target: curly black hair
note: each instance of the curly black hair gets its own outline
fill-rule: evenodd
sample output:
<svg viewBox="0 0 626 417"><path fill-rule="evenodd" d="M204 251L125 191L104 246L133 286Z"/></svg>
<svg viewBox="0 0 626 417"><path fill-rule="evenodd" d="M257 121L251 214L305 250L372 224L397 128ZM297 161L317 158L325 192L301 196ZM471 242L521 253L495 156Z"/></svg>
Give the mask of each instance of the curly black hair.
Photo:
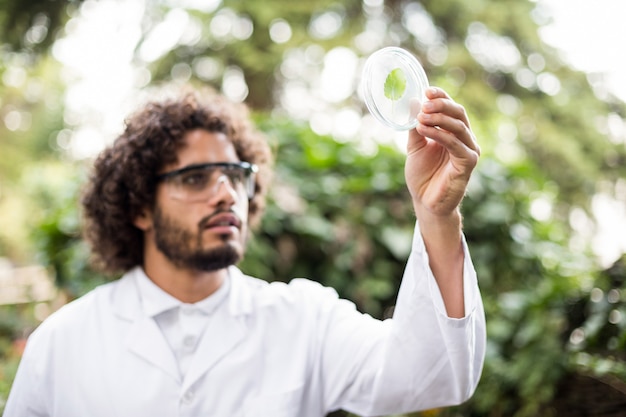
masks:
<svg viewBox="0 0 626 417"><path fill-rule="evenodd" d="M260 169L256 176L255 193L249 204L248 222L254 227L259 224L271 175L272 155L265 136L252 125L246 105L233 103L218 94L200 92L186 92L174 98L150 102L127 120L124 132L96 158L92 174L81 199L84 218L84 237L91 247L96 267L107 273L121 273L143 263L143 232L133 224L133 220L145 209L154 207L158 173L166 165L176 162L177 152L182 146L184 133L197 128L224 133L232 142L240 160L256 164Z"/></svg>

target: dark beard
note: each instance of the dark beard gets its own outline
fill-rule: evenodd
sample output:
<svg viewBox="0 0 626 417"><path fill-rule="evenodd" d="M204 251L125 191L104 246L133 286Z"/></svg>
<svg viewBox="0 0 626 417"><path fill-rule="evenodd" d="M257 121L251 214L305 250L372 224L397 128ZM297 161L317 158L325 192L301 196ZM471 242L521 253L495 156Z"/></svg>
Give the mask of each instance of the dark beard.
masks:
<svg viewBox="0 0 626 417"><path fill-rule="evenodd" d="M155 242L158 249L177 267L207 272L210 272L225 268L235 264L240 261L241 257L240 253L231 245L225 241L223 245L209 250L202 250L201 234L200 229L195 237L193 233L182 228L172 219L162 214L159 208L156 208L154 214L154 222Z"/></svg>

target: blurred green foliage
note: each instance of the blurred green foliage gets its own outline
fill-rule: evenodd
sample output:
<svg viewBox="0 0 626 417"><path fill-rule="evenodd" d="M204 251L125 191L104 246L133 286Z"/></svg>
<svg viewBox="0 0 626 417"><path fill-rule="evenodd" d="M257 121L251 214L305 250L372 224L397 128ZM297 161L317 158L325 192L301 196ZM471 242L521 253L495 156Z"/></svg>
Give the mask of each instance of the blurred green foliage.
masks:
<svg viewBox="0 0 626 417"><path fill-rule="evenodd" d="M269 206L261 229L250 242L250 252L241 267L248 272L269 280L287 280L295 276L308 277L334 287L343 295L353 300L371 314L382 317L386 308L391 307L410 247L414 223L414 217L404 182L403 155L391 146L379 146L375 155L364 155L351 143L339 143L329 137L316 135L308 127L274 119L264 119L259 122L260 127L275 141L277 165Z"/></svg>
<svg viewBox="0 0 626 417"><path fill-rule="evenodd" d="M598 94L585 75L569 69L538 36L538 27L549 22L536 2L521 0L388 1L382 4L352 0L307 3L272 0L242 2L223 0L210 10L185 10L202 31L196 43L178 44L155 62L142 62L138 55L133 63L150 71L153 83L176 80L174 69L186 64L191 71L188 81L222 87L225 68L240 68L250 89L247 101L253 108L258 126L269 135L277 157L276 174L263 224L251 239L242 270L268 280L287 280L301 275L334 287L342 296L355 301L360 309L380 318L390 316L412 238L414 219L404 184L402 151L384 140L374 147L364 147L359 138L337 140L331 136L313 133L306 118L292 117L281 96L292 81L281 69L289 55L346 46L362 60L368 52L357 39L375 28L380 45L400 45L419 57L433 85L441 86L466 107L484 153L463 203L465 232L479 278L488 322L488 351L482 379L474 398L460 407L415 414L449 416L551 416L559 412L551 404L563 381L576 374L591 375L623 390L626 383L626 287L626 257L605 271L592 254L587 240L574 231L572 216L576 213L590 215L590 197L599 192L619 197L620 178L626 178L626 149L607 129L608 118L625 119L626 106L609 94ZM0 72L3 76L0 172L0 255L19 263L37 262L46 266L68 298L75 298L107 279L90 269L88 250L80 238L80 215L77 198L89 165L70 160L61 145L74 126L63 119L61 66L44 53L66 18L79 13L78 2L53 2L57 18L42 19L43 5L4 0L0 22L19 15L20 32L5 25ZM18 362L22 338L36 323L31 306L0 307L0 411ZM214 20L234 17L253 23L254 35L243 39L229 35L218 36L208 29ZM171 10L166 2L147 7L136 51ZM315 94L324 60L303 59L297 86ZM312 26L318 17L340 17L341 27L328 37L312 36ZM496 50L481 51L481 45L512 45L520 57L513 67L497 61ZM268 33L278 18L290 23L292 35L285 43L273 42ZM354 95L325 108L329 113L347 107L365 110ZM197 70L202 58L210 58L219 70L212 77ZM46 24L46 37L24 38L26 31ZM542 86L541 80L558 80L558 91ZM71 13L58 14L67 4Z"/></svg>
<svg viewBox="0 0 626 417"><path fill-rule="evenodd" d="M438 415L463 415L490 416L503 415L536 416L551 399L561 378L577 370L624 378L624 323L615 321L615 310L625 312L619 293L624 290L623 270L614 270L610 278L593 272L593 259L583 253L573 253L567 249L567 225L556 221L539 222L528 213L532 195L527 190L541 191L541 184L548 184L527 164L511 169L483 158L464 203L465 231L479 275L488 319L488 354L483 377L474 399L453 411L440 411ZM381 145L375 154L361 154L352 143L339 143L328 137L316 135L306 126L260 116L257 123L273 140L277 158L276 177L263 223L250 242L247 256L240 266L244 271L268 280L288 280L296 276L304 276L335 287L341 296L354 300L360 309L380 318L390 315L410 244L414 223L403 180L403 153L391 146ZM76 175L64 196L60 197L36 229L45 263L54 267L59 277L58 284L73 296L79 296L104 278L90 271L84 245L80 240L76 209L77 186L83 179ZM569 336L577 329L585 329L586 338L582 345L572 343ZM607 295L599 299L598 290ZM523 171L525 181L518 182Z"/></svg>

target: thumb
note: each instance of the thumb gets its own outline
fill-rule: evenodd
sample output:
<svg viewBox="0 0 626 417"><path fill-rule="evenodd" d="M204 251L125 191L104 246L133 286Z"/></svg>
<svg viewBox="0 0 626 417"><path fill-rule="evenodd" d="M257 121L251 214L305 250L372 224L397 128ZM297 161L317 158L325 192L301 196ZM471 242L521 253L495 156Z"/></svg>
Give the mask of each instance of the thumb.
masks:
<svg viewBox="0 0 626 417"><path fill-rule="evenodd" d="M409 130L408 140L407 147L407 151L409 154L420 149L426 145L427 141L425 137L418 133L417 126ZM418 98L413 98L410 102L410 119L416 119L421 109L421 102Z"/></svg>

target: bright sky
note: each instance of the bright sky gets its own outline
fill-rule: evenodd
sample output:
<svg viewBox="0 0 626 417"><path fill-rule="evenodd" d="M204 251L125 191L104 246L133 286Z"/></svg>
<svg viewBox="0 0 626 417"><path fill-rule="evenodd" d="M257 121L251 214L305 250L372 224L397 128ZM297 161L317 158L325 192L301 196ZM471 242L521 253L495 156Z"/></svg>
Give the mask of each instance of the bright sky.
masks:
<svg viewBox="0 0 626 417"><path fill-rule="evenodd" d="M79 126L66 145L79 158L93 155L109 139L119 132L123 118L133 108L139 89L149 83L150 77L146 70L134 68L131 64L133 50L140 36L139 25L144 10L142 1L127 2L119 0L101 2L87 1L82 8L81 19L73 19L68 26L68 36L54 46L55 57L65 64L69 86L66 104L71 125L73 113ZM626 38L626 0L532 0L553 18L553 22L541 30L541 35L546 42L561 50L564 59L577 69L592 73L601 73L607 81L607 88L626 102L626 58L623 43ZM626 206L607 197L594 198L594 208L600 222L598 232L593 236L594 246L603 265L608 265L626 250ZM193 40L198 34L198 25L179 10L172 10L152 36L153 42L145 42L140 51L141 57L146 61L157 59L175 42L182 43ZM231 16L222 16L209 28L215 36L224 33L242 39L251 36L250 25L245 19L232 20ZM233 98L248 91L241 74L226 69L224 82L232 91ZM353 112L338 112L332 124L336 126L366 125L368 120ZM272 28L270 35L278 43L291 34L287 22L279 21ZM317 126L328 126L328 115L309 114L313 129ZM294 87L286 100L297 104L312 101L300 99L304 91ZM207 60L200 69L209 76L213 72L220 72ZM205 1L185 0L190 3L209 5L211 10L219 4L219 0ZM353 131L345 132L332 130L328 132L338 137L354 135ZM296 79L301 79L297 69L284 65L283 71L292 71ZM325 67L332 68L331 53L324 57ZM184 77L192 69L182 66L176 70ZM335 87L326 89L339 94L343 92ZM333 52L339 57L347 55L338 50ZM165 39L157 38L160 33L166 33ZM371 40L365 43L371 46L376 44ZM307 51L312 56L317 51Z"/></svg>
<svg viewBox="0 0 626 417"><path fill-rule="evenodd" d="M603 73L607 82L607 87L617 96L626 102L626 53L624 53L624 41L626 41L626 0L538 0L538 5L545 5L553 14L554 22L541 30L541 35L546 42L562 50L564 59L577 69L591 73ZM592 206L598 222L598 229L592 239L594 250L604 266L610 266L621 254L626 252L626 196L622 194L622 201L617 201L606 195L600 195L593 198Z"/></svg>
<svg viewBox="0 0 626 417"><path fill-rule="evenodd" d="M538 4L543 5L553 12L554 22L541 30L541 35L546 42L563 50L565 59L577 69L587 72L597 72L606 73L610 85L614 93L626 102L626 55L624 51L624 41L626 41L626 0L538 0Z"/></svg>

